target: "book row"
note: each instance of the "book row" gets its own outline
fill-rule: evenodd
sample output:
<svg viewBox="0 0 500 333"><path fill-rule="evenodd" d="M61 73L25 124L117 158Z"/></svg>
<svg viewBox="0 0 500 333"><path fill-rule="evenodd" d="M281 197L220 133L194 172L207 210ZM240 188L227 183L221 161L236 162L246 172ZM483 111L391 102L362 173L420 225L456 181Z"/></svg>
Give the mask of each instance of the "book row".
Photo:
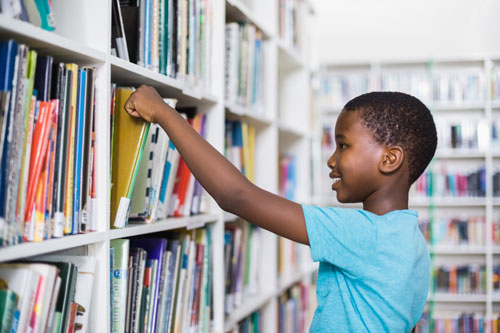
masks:
<svg viewBox="0 0 500 333"><path fill-rule="evenodd" d="M226 119L225 124L225 149L224 154L226 158L248 178L251 182L255 182L255 127L245 121L231 120Z"/></svg>
<svg viewBox="0 0 500 333"><path fill-rule="evenodd" d="M8 17L28 22L36 26L49 31L53 31L56 27L56 23L50 0L15 0L9 1L2 2L2 6L0 8L0 13Z"/></svg>
<svg viewBox="0 0 500 333"><path fill-rule="evenodd" d="M30 50L28 46L8 39L0 44L1 109L0 118L0 246L16 244L23 241L41 241L45 239L95 230L94 206L95 198L95 144L95 85L96 70L91 67L85 67L72 63L54 63L52 56L38 55L37 50Z"/></svg>
<svg viewBox="0 0 500 333"><path fill-rule="evenodd" d="M465 295L476 294L486 294L486 265L475 265L471 264L469 265L463 265L459 266L453 265L443 265L436 267L432 270L432 278L431 287L433 292Z"/></svg>
<svg viewBox="0 0 500 333"><path fill-rule="evenodd" d="M488 126L484 120L476 119L446 119L436 117L435 120L439 145L440 149L464 149L484 151L488 148ZM495 124L492 123L491 142L498 140L495 136L496 136Z"/></svg>
<svg viewBox="0 0 500 333"><path fill-rule="evenodd" d="M428 219L423 219L419 220L419 226L428 244L438 246L442 245L447 246L455 246L464 245L473 246L486 245L486 227L485 216L470 216L465 218L463 217L441 217L435 218L432 222Z"/></svg>
<svg viewBox="0 0 500 333"><path fill-rule="evenodd" d="M292 332L303 333L309 331L310 317L309 319L310 309L310 294L314 292L309 284L303 282L293 286L281 294L278 298L278 328L277 332L282 333Z"/></svg>
<svg viewBox="0 0 500 333"><path fill-rule="evenodd" d="M238 325L232 330L228 332L232 333L255 333L262 332L262 315L260 311L258 311L253 313L249 316L243 319L242 321L238 322Z"/></svg>
<svg viewBox="0 0 500 333"><path fill-rule="evenodd" d="M428 312L424 313L415 328L415 333L457 333L461 332L466 333L482 333L486 332L486 321L485 316L481 313L441 312L435 311L431 317ZM491 320L491 332L498 332L498 329L494 329L498 326L498 319Z"/></svg>
<svg viewBox="0 0 500 333"><path fill-rule="evenodd" d="M417 180L411 188L410 193L416 196L425 197L484 197L486 194L486 171L483 166L474 171L456 170L451 170L444 165L440 169L436 167L432 170L425 171Z"/></svg>
<svg viewBox="0 0 500 333"><path fill-rule="evenodd" d="M28 261L0 264L0 280L2 284L0 291L0 322L1 332L58 332L62 333L79 331L87 333L89 314L95 269L95 258L91 256L59 255L45 255L32 258Z"/></svg>
<svg viewBox="0 0 500 333"><path fill-rule="evenodd" d="M259 290L259 267L258 263L262 261L261 244L261 229L243 221L239 221L225 226L224 237L224 246L225 302L225 313L229 315L237 308L243 304L245 298L256 294Z"/></svg>
<svg viewBox="0 0 500 333"><path fill-rule="evenodd" d="M182 232L144 238L118 239L110 241L110 290L111 314L110 312L111 332L208 332L210 328L212 305L212 274L211 233L209 227L192 231Z"/></svg>
<svg viewBox="0 0 500 333"><path fill-rule="evenodd" d="M211 57L213 16L212 1L208 0L112 0L112 53L126 61L130 61L153 71L181 80L190 86L205 88L210 87Z"/></svg>
<svg viewBox="0 0 500 333"><path fill-rule="evenodd" d="M425 70L398 70L384 71L378 75L373 83L376 90L391 91L403 91L416 97L426 104L433 102L442 103L480 102L485 100L486 92L486 85L482 69L472 69L467 71L437 70L431 73ZM354 97L369 91L371 84L370 72L366 71L361 71L350 73L332 73L322 78L320 93L320 99L324 105L341 106ZM496 81L492 81L493 86L497 85Z"/></svg>
<svg viewBox="0 0 500 333"><path fill-rule="evenodd" d="M500 196L500 170L496 170L494 174L493 175L493 196L498 197Z"/></svg>
<svg viewBox="0 0 500 333"><path fill-rule="evenodd" d="M296 159L294 155L290 154L284 154L280 157L279 164L279 191L280 195L290 200L295 200L296 188L297 188L296 169Z"/></svg>
<svg viewBox="0 0 500 333"><path fill-rule="evenodd" d="M308 6L307 2L298 0L279 0L278 9L278 30L279 36L284 43L289 48L303 52L307 50L307 35L306 30L308 26L307 17Z"/></svg>
<svg viewBox="0 0 500 333"><path fill-rule="evenodd" d="M164 131L159 125L147 123L141 119L133 118L126 113L124 106L128 98L134 91L130 88L126 88L113 86L111 133L112 137L111 158L111 228L121 228L127 225L129 221L137 223L149 223L172 216L178 217L199 214L205 210L207 197L202 187L192 174L177 150ZM206 115L202 113L197 113L195 108L179 109L184 115L190 125L201 135L205 137ZM166 103L175 108L176 100L166 99Z"/></svg>
<svg viewBox="0 0 500 333"><path fill-rule="evenodd" d="M238 105L249 109L256 113L261 113L263 110L263 100L262 102L264 87L263 82L264 46L262 32L251 24L231 22L226 24L225 29L225 98L227 105Z"/></svg>

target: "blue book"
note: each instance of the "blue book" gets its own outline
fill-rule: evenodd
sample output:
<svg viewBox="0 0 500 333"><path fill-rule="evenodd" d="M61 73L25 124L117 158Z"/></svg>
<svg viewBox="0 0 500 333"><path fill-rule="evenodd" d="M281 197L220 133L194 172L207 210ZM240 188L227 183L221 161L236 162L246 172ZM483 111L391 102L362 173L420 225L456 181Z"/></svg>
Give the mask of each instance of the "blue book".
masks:
<svg viewBox="0 0 500 333"><path fill-rule="evenodd" d="M8 40L0 43L0 127L0 209L0 220L5 218L5 198L6 200L5 192L7 187L6 183L7 177L7 159L8 145L6 139L9 133L10 119L9 107L15 66L15 61L18 50L18 44L13 40ZM2 230L0 230L0 246L3 246L3 237L8 235Z"/></svg>
<svg viewBox="0 0 500 333"><path fill-rule="evenodd" d="M80 224L81 194L82 166L83 144L85 132L85 122L86 100L86 69L79 69L78 73L79 77L78 88L76 123L75 150L74 179L73 205L72 228L72 234L77 234L80 230L79 226Z"/></svg>
<svg viewBox="0 0 500 333"><path fill-rule="evenodd" d="M147 260L156 260L160 263L163 262L163 256L166 250L167 240L163 238L130 238L130 246L133 248L140 248L144 249L147 253ZM158 303L158 298L160 286L160 276L165 273L162 270L162 265L158 265L158 269L155 278L154 290L151 290L151 296L156 300L153 304L153 308L149 310L152 311L152 316L151 327L154 328L156 327Z"/></svg>

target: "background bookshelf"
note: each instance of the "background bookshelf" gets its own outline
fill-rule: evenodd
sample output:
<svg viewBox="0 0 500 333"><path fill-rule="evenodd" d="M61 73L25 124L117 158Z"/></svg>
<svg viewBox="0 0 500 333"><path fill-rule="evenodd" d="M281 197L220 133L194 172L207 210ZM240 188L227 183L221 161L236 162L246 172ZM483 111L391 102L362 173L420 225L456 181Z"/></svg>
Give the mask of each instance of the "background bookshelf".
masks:
<svg viewBox="0 0 500 333"><path fill-rule="evenodd" d="M25 243L0 249L0 263L42 254L61 253L75 253L95 256L96 266L89 325L91 331L109 330L110 326L110 244L110 240L169 231L176 229L193 230L208 227L212 234L213 310L211 330L218 332L233 330L239 322L257 312L262 331L274 331L280 322L278 309L281 301L301 303L301 311L309 313L303 319L306 330L312 317L309 309L314 309L314 274L316 267L311 261L307 247L291 244L264 230L260 230L259 251L265 254L265 259L257 261L257 287L232 312L225 311L224 238L226 226L248 223L224 212L210 199L206 214L166 219L149 224L131 224L121 229L110 229L110 122L109 109L112 83L122 86L152 85L164 98L176 98L178 107L195 106L198 111L207 115L207 140L221 152L225 152L225 120L247 123L255 129L253 180L257 185L275 193L280 193L280 160L282 156L293 156L295 170L290 198L299 202L311 203L311 158L313 142L311 108L312 92L310 86L314 45L309 44L314 11L309 1L299 0L276 1L252 0L205 1L210 5L210 51L205 60L210 73L202 83L166 76L145 67L124 60L111 53L112 1L51 1L56 27L55 31L46 31L29 23L0 14L0 40L12 39L25 44L42 55L52 55L55 62L75 63L96 68L95 97L96 155L96 230L85 234L71 235L38 243ZM258 78L258 97L255 103L236 103L228 99L225 74L227 61L226 24L233 22L249 25L260 34L262 54ZM297 302L297 284L307 281L308 301Z"/></svg>
<svg viewBox="0 0 500 333"><path fill-rule="evenodd" d="M438 131L438 150L426 172L411 189L409 207L418 211L421 228L429 242L432 267L431 287L423 321L425 327L433 324L437 330L448 319L458 320L464 316L479 319L489 328L493 325L500 307L494 291L494 281L498 280L495 268L499 262L495 234L499 206L497 197L494 193L494 177L499 165L496 148L498 140L496 120L498 116L496 90L498 86L498 58L477 59L467 58L463 59L442 59L418 61L341 64L322 67L317 76L317 87L315 97L319 131L322 131L321 150L315 156L314 172L319 179L326 179L327 172L326 161L335 149L333 132L336 118L345 103L353 97L366 92L382 90L407 92L421 99L430 109L435 119ZM326 204L339 205L329 187L316 179L314 193ZM445 176L449 181L461 179L468 185L461 188L446 186ZM471 289L470 285L464 286L464 281L479 283ZM429 189L431 177L434 190ZM355 208L361 205L348 205Z"/></svg>

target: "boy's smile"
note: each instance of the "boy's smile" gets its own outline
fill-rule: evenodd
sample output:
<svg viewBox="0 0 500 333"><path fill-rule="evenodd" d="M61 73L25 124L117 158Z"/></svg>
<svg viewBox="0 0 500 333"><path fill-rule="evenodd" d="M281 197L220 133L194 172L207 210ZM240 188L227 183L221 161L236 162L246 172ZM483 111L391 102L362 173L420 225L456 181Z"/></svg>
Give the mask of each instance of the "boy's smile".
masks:
<svg viewBox="0 0 500 333"><path fill-rule="evenodd" d="M360 111L342 111L339 116L336 124L335 131L336 150L332 156L328 159L328 166L331 170L330 177L333 181L332 190L336 191L339 202L347 203L358 202L364 202L372 194L377 190L381 177L378 167L380 161L383 156L383 145L377 142L374 138L371 132L363 123L360 116Z"/></svg>

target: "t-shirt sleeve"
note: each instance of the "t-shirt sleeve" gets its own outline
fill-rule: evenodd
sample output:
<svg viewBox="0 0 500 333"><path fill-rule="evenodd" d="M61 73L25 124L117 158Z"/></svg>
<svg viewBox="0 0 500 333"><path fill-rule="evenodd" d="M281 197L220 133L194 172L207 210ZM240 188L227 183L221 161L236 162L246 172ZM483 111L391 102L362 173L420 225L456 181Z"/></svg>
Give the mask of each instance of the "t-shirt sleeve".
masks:
<svg viewBox="0 0 500 333"><path fill-rule="evenodd" d="M377 232L377 225L364 211L356 209L349 209L332 207L322 208L314 206L302 205L303 212L306 225L312 258L314 261L327 262L335 266L354 275L361 273L368 263L376 248Z"/></svg>

